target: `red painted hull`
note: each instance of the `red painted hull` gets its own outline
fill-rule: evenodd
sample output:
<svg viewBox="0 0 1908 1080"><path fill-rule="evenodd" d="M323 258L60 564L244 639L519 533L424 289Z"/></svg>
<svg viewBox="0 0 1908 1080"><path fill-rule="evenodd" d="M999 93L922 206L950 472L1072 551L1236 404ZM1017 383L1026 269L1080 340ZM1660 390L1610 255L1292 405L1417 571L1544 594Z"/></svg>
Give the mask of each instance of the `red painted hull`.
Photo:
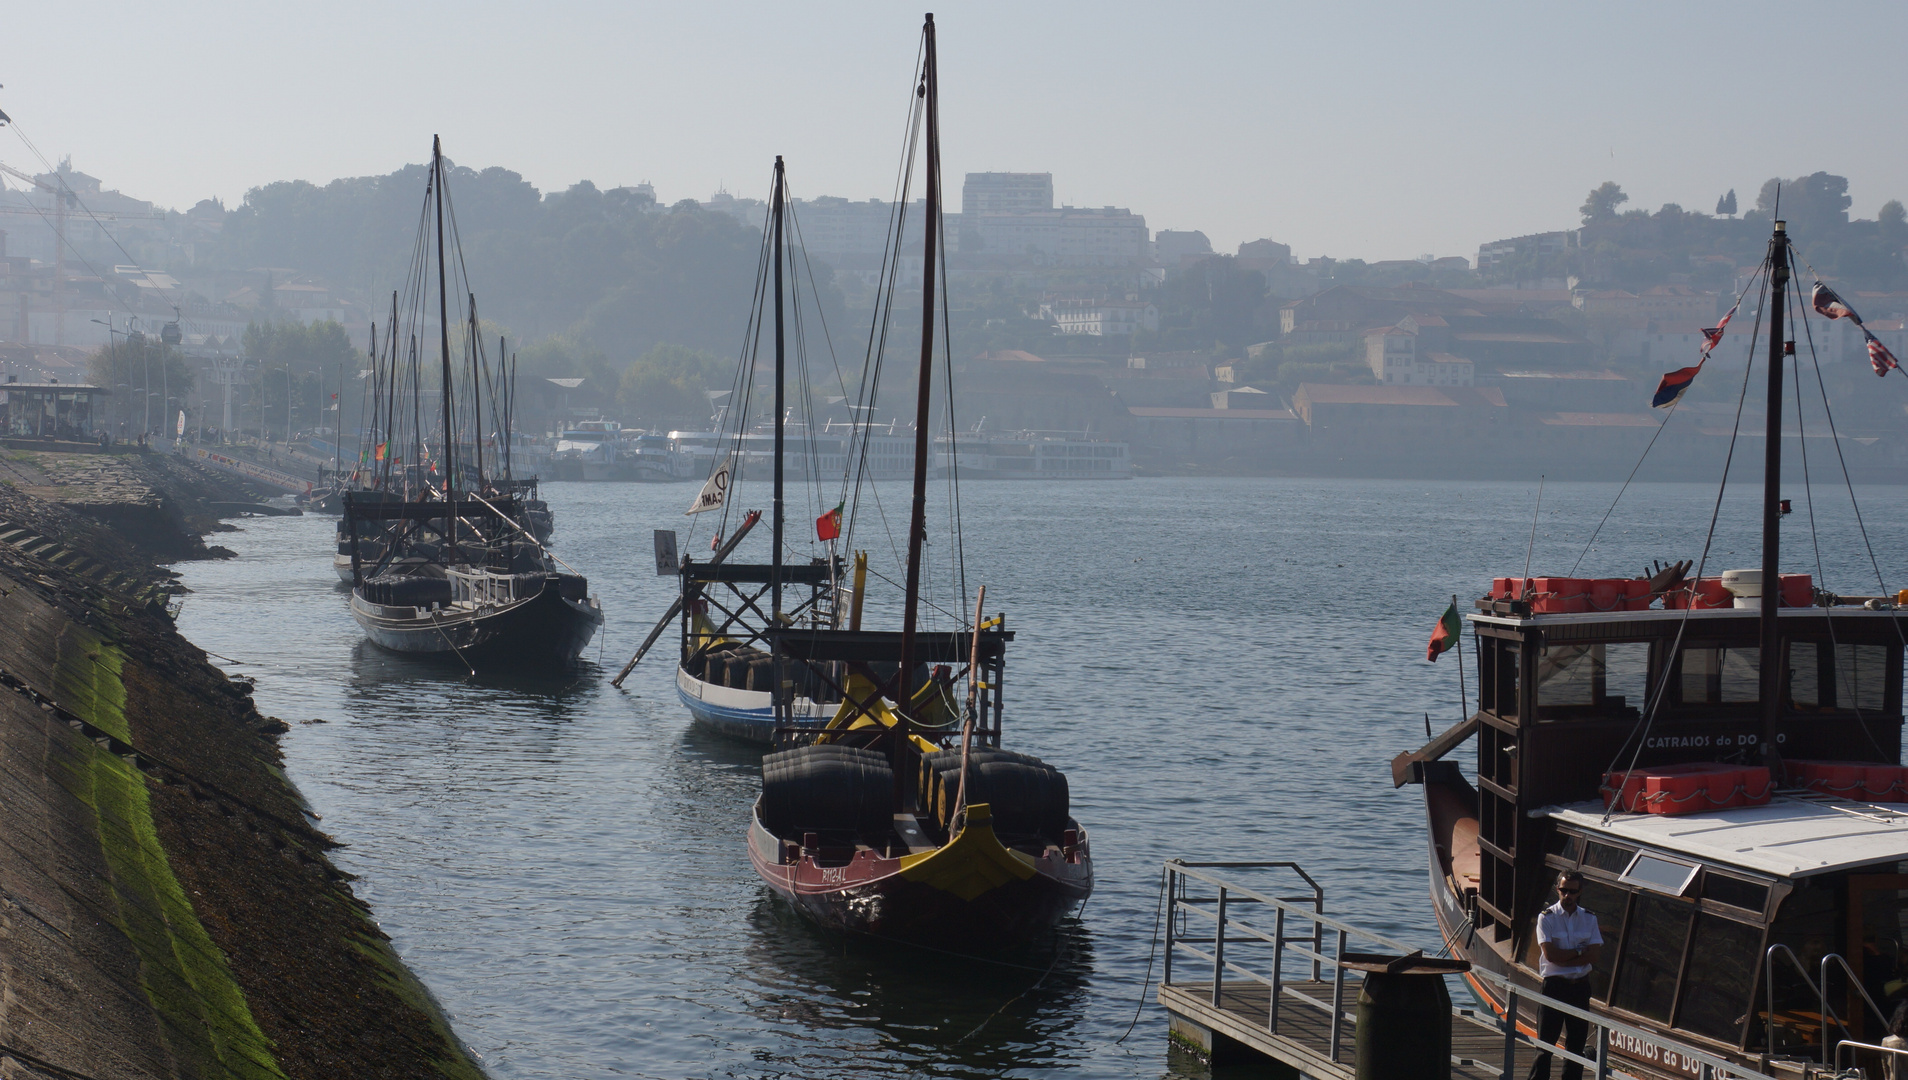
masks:
<svg viewBox="0 0 1908 1080"><path fill-rule="evenodd" d="M1054 848L1032 862L1032 872L1024 877L1013 876L966 897L927 881L904 865L910 860L862 850L842 865L824 865L809 855L785 862L782 842L762 825L758 811L752 815L749 842L751 862L762 879L800 913L821 926L957 951L983 953L1020 946L1050 928L1089 897L1093 886L1092 862L1085 831L1072 822L1081 839L1069 855Z"/></svg>

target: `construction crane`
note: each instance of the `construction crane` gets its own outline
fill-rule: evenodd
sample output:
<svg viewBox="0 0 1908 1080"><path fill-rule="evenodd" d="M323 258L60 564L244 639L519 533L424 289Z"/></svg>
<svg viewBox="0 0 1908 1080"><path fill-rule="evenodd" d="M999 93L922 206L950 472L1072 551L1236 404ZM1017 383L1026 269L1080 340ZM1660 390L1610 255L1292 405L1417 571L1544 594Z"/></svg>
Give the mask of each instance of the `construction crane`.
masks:
<svg viewBox="0 0 1908 1080"><path fill-rule="evenodd" d="M56 234L53 296L55 315L54 345L65 345L66 216L69 205L77 201L77 195L66 186L63 180L57 184L51 183L0 162L0 172L54 195L55 213L54 229Z"/></svg>

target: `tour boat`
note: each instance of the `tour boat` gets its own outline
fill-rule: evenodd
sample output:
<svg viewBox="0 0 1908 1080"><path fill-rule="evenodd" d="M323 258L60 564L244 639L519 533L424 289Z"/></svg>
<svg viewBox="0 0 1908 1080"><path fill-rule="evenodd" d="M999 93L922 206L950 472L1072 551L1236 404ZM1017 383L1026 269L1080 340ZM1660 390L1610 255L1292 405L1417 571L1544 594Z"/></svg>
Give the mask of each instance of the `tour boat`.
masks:
<svg viewBox="0 0 1908 1080"><path fill-rule="evenodd" d="M1777 221L1766 262L1768 358L1761 568L1706 575L1681 562L1647 579L1498 578L1470 616L1478 710L1419 750L1393 760L1393 782L1422 784L1428 821L1430 890L1437 921L1452 954L1536 992L1541 985L1534 925L1562 870L1583 873L1582 906L1599 917L1604 943L1592 975L1592 1008L1630 1025L1698 1046L1749 1068L1787 1077L1834 1060L1838 1042L1880 1043L1888 1016L1908 995L1908 780L1902 765L1904 611L1908 595L1836 596L1809 575L1778 572L1784 361L1800 362L1783 327L1792 255L1784 223ZM1660 1047L1614 1037L1609 1049L1622 1068L1649 1077L1698 1077L1700 1069ZM1667 376L1658 403L1671 406L1702 364ZM1818 284L1813 307L1831 317L1853 317L1829 289ZM1475 739L1475 784L1446 755ZM1502 1016L1507 1006L1499 993L1474 980L1476 996ZM1517 1020L1535 1030L1537 1010L1520 998ZM1894 364L1877 342L1870 352L1879 375ZM1856 1055L1874 1077L1880 1060Z"/></svg>

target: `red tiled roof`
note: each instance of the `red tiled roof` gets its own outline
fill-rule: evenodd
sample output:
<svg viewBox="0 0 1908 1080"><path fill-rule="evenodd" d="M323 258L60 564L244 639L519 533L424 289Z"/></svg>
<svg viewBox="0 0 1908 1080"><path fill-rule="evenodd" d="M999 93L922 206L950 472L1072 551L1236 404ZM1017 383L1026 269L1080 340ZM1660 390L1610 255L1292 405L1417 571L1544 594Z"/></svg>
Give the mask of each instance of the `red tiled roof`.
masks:
<svg viewBox="0 0 1908 1080"><path fill-rule="evenodd" d="M1559 412L1543 418L1541 422L1548 425L1569 426L1631 427L1653 428L1660 425L1655 418L1647 415L1624 413L1603 413Z"/></svg>
<svg viewBox="0 0 1908 1080"><path fill-rule="evenodd" d="M1324 404L1453 407L1482 404L1495 407L1507 407L1501 392L1495 388L1432 387L1389 385L1312 384L1302 382L1296 392L1312 405Z"/></svg>
<svg viewBox="0 0 1908 1080"><path fill-rule="evenodd" d="M1273 420L1296 420L1295 415L1288 409L1234 409L1147 407L1129 407L1128 413L1137 418L1176 418L1248 420L1252 419Z"/></svg>

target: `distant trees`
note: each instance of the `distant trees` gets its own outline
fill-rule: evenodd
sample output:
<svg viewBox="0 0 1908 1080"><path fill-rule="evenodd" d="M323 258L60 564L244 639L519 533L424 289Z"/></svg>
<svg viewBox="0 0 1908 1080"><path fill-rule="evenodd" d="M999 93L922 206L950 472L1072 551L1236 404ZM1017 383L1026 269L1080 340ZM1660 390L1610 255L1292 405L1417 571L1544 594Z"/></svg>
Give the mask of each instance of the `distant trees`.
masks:
<svg viewBox="0 0 1908 1080"><path fill-rule="evenodd" d="M150 415L155 429L170 431L173 425L164 421L169 412L166 403L160 399L168 394L175 407L194 386L193 374L178 351L164 346L155 338L140 334L116 336L114 342L87 357L87 377L89 382L111 392L107 406L135 432Z"/></svg>
<svg viewBox="0 0 1908 1080"><path fill-rule="evenodd" d="M1732 217L1736 214L1738 207L1737 199L1735 191L1732 187L1726 194L1718 199L1715 213L1719 216Z"/></svg>
<svg viewBox="0 0 1908 1080"><path fill-rule="evenodd" d="M241 338L242 356L258 364L253 378L265 401L267 426L274 429L282 422L289 427L337 426L323 414L331 393L336 391L340 370L357 371L366 358L351 342L343 326L334 320L304 324L296 322L250 322Z"/></svg>
<svg viewBox="0 0 1908 1080"><path fill-rule="evenodd" d="M615 372L661 341L727 352L740 338L760 247L760 230L688 200L662 210L647 192L632 188L600 189L586 181L545 195L511 170L449 166L449 205L481 309L528 341L565 334L571 347L583 342L607 355ZM233 268L292 265L350 293L386 297L404 282L421 216L428 167L415 164L383 176L342 179L320 186L296 180L253 189L224 225L222 259ZM845 322L840 294L818 264L822 308L832 328Z"/></svg>
<svg viewBox="0 0 1908 1080"><path fill-rule="evenodd" d="M712 413L708 392L729 388L736 363L702 350L664 343L652 347L623 370L616 398L626 420L645 426L661 428L675 423L703 424Z"/></svg>
<svg viewBox="0 0 1908 1080"><path fill-rule="evenodd" d="M1276 316L1269 304L1264 273L1239 267L1234 256L1217 256L1196 262L1146 294L1159 308L1159 332L1136 334L1133 347L1184 350L1214 348L1236 350L1277 336Z"/></svg>
<svg viewBox="0 0 1908 1080"><path fill-rule="evenodd" d="M1590 192L1584 203L1580 208L1583 224L1588 225L1594 224L1616 217L1616 208L1630 198L1614 181L1606 181Z"/></svg>

